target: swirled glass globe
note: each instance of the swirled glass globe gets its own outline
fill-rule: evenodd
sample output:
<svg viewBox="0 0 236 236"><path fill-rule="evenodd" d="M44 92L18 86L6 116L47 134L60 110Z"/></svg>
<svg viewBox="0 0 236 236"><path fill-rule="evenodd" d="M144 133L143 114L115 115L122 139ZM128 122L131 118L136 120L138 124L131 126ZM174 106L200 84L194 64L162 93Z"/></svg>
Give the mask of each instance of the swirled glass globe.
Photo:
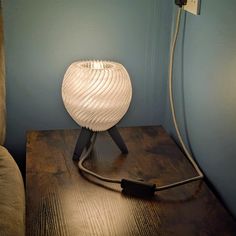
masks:
<svg viewBox="0 0 236 236"><path fill-rule="evenodd" d="M124 66L119 63L110 61L78 61L71 64L65 73L62 85L62 97L66 109L72 118L81 126L89 129L93 131L102 131L107 130L117 124L127 111L131 101L132 93L132 88L130 78L128 73Z"/></svg>

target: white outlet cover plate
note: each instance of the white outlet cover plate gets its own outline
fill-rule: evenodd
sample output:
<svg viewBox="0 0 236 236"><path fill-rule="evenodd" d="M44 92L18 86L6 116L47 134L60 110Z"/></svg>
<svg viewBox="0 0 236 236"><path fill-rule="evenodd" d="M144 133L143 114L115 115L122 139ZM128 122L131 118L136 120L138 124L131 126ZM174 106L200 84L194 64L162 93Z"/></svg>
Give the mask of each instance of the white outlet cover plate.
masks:
<svg viewBox="0 0 236 236"><path fill-rule="evenodd" d="M195 15L199 15L200 13L200 7L201 1L199 0L187 0L187 4L183 6L183 8L184 10L189 12Z"/></svg>

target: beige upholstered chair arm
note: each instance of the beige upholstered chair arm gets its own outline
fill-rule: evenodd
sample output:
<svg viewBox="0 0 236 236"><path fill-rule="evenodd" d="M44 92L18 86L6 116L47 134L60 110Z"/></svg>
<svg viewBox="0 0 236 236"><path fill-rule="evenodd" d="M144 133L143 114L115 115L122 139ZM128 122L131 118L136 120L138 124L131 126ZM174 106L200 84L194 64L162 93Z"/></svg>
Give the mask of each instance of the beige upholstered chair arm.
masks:
<svg viewBox="0 0 236 236"><path fill-rule="evenodd" d="M9 153L4 147L0 146L0 235L9 236L21 236L25 235L25 197L24 186L21 174L19 170L17 165L12 157Z"/></svg>

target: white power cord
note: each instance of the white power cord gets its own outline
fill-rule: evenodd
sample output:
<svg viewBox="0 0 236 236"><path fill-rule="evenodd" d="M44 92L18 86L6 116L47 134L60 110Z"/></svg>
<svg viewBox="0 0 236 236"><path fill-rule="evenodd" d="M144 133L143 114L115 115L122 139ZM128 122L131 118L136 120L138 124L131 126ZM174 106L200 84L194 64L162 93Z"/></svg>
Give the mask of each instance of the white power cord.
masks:
<svg viewBox="0 0 236 236"><path fill-rule="evenodd" d="M155 184L151 184L140 181L131 180L123 179L121 180L108 178L97 174L89 170L83 166L84 161L85 161L93 149L96 138L96 133L93 138L89 148L81 158L78 164L79 169L84 172L96 178L106 182L117 183L121 184L121 185L124 190L128 190L135 191L139 193L150 195L154 194L155 191L160 191L178 186L202 179L204 176L200 169L187 149L179 130L176 118L173 95L173 89L172 85L173 79L173 68L175 51L179 30L181 15L182 10L183 9L179 8L177 14L175 30L173 40L171 47L170 55L169 74L169 95L172 117L175 129L180 143L188 159L198 173L198 176L194 177L181 181L176 182L171 184L160 186L156 186Z"/></svg>
<svg viewBox="0 0 236 236"><path fill-rule="evenodd" d="M175 52L176 45L179 31L180 22L182 10L183 9L179 8L177 14L176 21L176 25L173 40L171 47L170 57L169 72L169 97L171 110L172 116L173 121L174 125L177 135L179 141L187 157L191 163L193 165L199 176L189 179L189 181L187 182L197 180L203 178L204 176L200 169L192 157L186 146L180 133L176 118L176 115L173 98L173 89L172 85L173 79L173 68Z"/></svg>
<svg viewBox="0 0 236 236"><path fill-rule="evenodd" d="M88 158L89 155L92 151L93 150L96 139L97 133L95 133L92 138L91 144L90 145L88 149L85 153L80 159L78 163L78 165L79 169L87 174L88 174L96 178L106 182L117 183L121 183L121 180L117 179L113 179L102 176L97 174L92 171L89 170L83 166L84 161Z"/></svg>

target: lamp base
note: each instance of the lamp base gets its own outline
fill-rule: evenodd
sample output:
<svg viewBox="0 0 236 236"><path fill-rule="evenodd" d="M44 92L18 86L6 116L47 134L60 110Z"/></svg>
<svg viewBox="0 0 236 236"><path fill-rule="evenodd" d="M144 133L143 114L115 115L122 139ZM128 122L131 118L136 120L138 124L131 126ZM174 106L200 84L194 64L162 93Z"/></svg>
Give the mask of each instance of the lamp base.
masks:
<svg viewBox="0 0 236 236"><path fill-rule="evenodd" d="M78 161L85 147L87 147L88 148L90 144L90 141L92 137L95 132L86 128L82 127L82 128L77 141L73 156L73 160L76 161ZM109 134L115 143L119 148L123 154L127 154L128 152L127 146L125 144L116 126L113 126L113 127L107 130Z"/></svg>

